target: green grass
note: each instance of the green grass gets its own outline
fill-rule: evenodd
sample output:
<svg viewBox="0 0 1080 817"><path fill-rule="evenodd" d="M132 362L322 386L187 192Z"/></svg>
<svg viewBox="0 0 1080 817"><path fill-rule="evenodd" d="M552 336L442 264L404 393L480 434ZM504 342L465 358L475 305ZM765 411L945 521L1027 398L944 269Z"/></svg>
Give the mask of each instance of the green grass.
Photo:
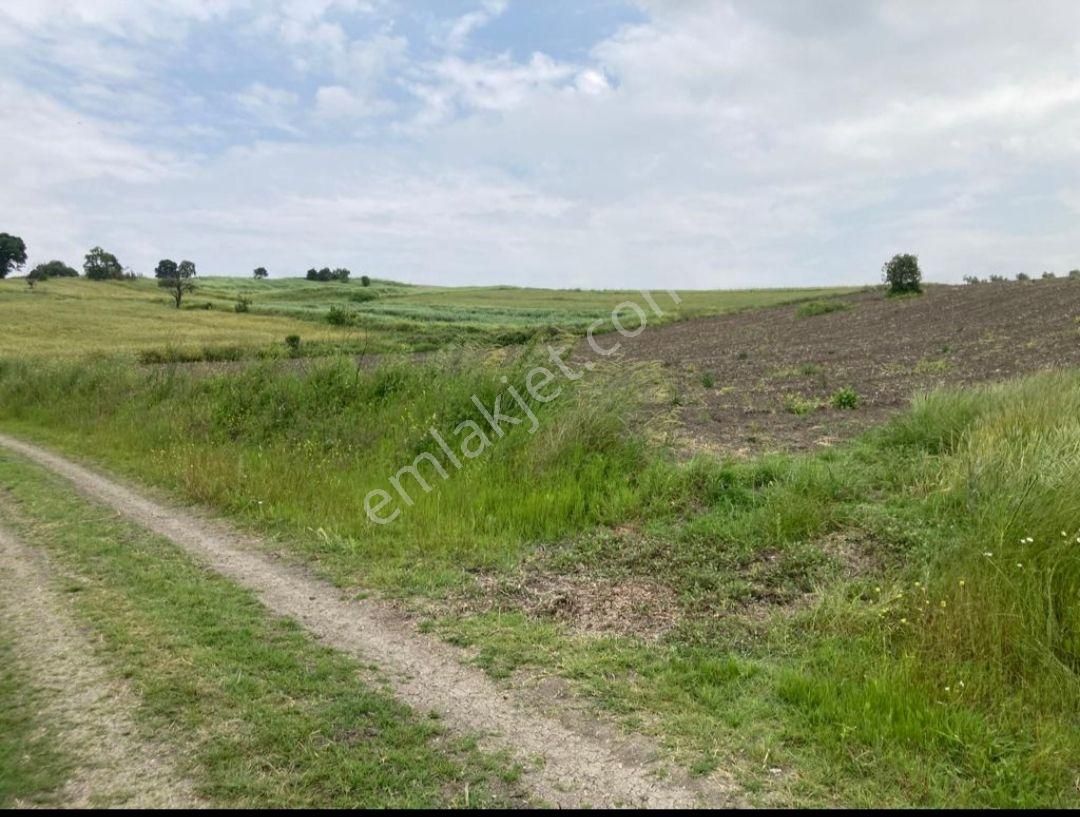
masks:
<svg viewBox="0 0 1080 817"><path fill-rule="evenodd" d="M32 546L43 548L79 582L76 609L101 637L101 649L116 672L129 679L141 696L138 717L149 734L184 742L181 755L192 754L192 772L201 793L220 805L247 807L424 807L458 805L491 803L502 778L513 780L514 770L471 749L468 741L445 737L436 721L414 714L360 677L362 670L355 662L311 642L294 622L269 617L250 593L195 565L173 545L72 496L68 484L22 461L0 454L0 480L9 498L0 505L0 518ZM22 786L41 786L30 778Z"/></svg>
<svg viewBox="0 0 1080 817"><path fill-rule="evenodd" d="M414 502L393 525L377 526L364 513L366 494L374 489L391 489L389 479L424 453L441 454L428 432L434 427L449 440L462 421L485 422L471 398L490 406L506 390L502 377L520 386L536 355L503 361L471 355L437 357L423 363L389 362L370 372L343 360L321 363L306 371L282 372L265 365L230 374L200 376L177 370L146 371L111 362L89 365L0 363L3 414L26 429L51 429L55 439L91 454L107 449L112 463L131 474L176 491L185 498L225 508L244 519L272 530L303 531L299 544L340 581L368 583L389 590L422 590L463 580L462 568L488 568L516 560L524 543L541 538L555 539L623 515L642 488L633 474L647 465L642 443L626 435L623 422L641 378L608 384L583 378L577 385L563 382L564 395L547 405L530 400L541 426L532 436L524 423L493 443L485 454L453 474L428 495L413 487ZM88 410L70 410L81 400Z"/></svg>
<svg viewBox="0 0 1080 817"><path fill-rule="evenodd" d="M563 624L510 611L436 617L430 625L448 638L475 646L481 664L497 675L530 666L565 676L631 725L654 733L695 769L730 768L761 802L831 805L1077 805L1075 757L1080 756L1080 542L1080 374L1050 374L996 387L920 397L909 414L853 444L815 454L730 462L704 458L678 465L626 430L633 394L651 386L598 372L551 404L534 406L543 429L533 437L519 429L402 515L401 525L373 526L362 514L363 493L426 449L426 428L472 417L471 394L489 398L522 376L529 360L446 356L423 363L361 371L342 361L291 374L258 367L229 377L195 377L179 372L137 372L107 362L86 367L6 364L0 369L0 424L106 462L121 471L221 509L307 555L336 579L403 595L466 592L479 569L513 583L523 567L610 581L639 577L662 583L676 594L681 620L661 643L581 636Z"/></svg>
<svg viewBox="0 0 1080 817"><path fill-rule="evenodd" d="M152 279L118 282L57 279L41 283L31 292L21 278L0 281L0 311L5 319L0 331L0 357L68 357L123 353L150 363L201 360L214 361L285 355L284 338L295 333L303 339L303 354L418 352L461 346L505 346L568 333L581 334L595 321L609 318L613 309L625 301L643 302L639 292L518 289L510 287L478 288L413 287L379 280L364 288L358 281L321 283L297 279L255 280L238 278L201 278L179 312L173 309L168 297ZM682 304L674 304L666 293L656 293L666 321L792 302L822 293L849 290L763 290L682 292ZM238 314L234 308L243 298L247 310Z"/></svg>
<svg viewBox="0 0 1080 817"><path fill-rule="evenodd" d="M836 300L813 300L802 304L797 308L796 313L797 317L802 318L813 317L840 311L845 311L850 309L851 305L845 302Z"/></svg>
<svg viewBox="0 0 1080 817"><path fill-rule="evenodd" d="M68 770L68 760L58 748L54 725L41 722L35 715L39 691L16 663L11 636L0 628L0 808L12 808L16 802L48 805L53 792L63 784Z"/></svg>

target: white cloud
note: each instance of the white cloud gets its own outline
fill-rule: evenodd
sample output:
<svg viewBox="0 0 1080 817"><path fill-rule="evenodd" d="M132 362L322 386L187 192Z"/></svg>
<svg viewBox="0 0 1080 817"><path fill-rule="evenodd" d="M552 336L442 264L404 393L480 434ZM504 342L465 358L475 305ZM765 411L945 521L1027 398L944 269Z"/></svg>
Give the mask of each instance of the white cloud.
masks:
<svg viewBox="0 0 1080 817"><path fill-rule="evenodd" d="M918 251L930 276L939 278L1079 267L1080 109L1080 3L1046 0L1035 13L1018 13L1010 2L959 0L945 8L908 0L642 2L647 20L623 26L585 50L562 50L540 30L521 33L497 52L480 50L497 29L479 30L517 7L484 2L419 34L406 28L398 4L338 0L282 0L273 5L189 0L48 4L11 0L0 11L0 44L17 73L0 90L19 127L0 133L0 147L16 169L0 208L0 220L25 231L33 252L56 256L71 247L105 242L133 264L152 263L161 246L188 247L207 271L243 271L274 257L286 272L307 269L312 254L382 275L432 282L516 282L574 286L747 285L873 281L883 259L898 250ZM162 76L162 52L187 53L189 31L214 32L216 26L250 33L259 57L274 52L273 75L248 77L243 55L218 55L240 78L223 73L222 88L191 88L186 74ZM75 83L46 83L57 66Z"/></svg>

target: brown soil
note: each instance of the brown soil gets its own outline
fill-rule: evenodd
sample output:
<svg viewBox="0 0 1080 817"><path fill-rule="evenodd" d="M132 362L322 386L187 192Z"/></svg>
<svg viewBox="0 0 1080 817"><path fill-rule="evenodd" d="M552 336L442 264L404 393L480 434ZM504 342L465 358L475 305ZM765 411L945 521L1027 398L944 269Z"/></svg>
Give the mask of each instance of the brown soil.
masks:
<svg viewBox="0 0 1080 817"><path fill-rule="evenodd" d="M997 381L1043 369L1080 366L1080 281L1060 280L953 287L931 286L921 297L887 298L881 290L844 297L848 310L800 318L797 306L783 306L647 328L637 339L623 340L619 361L660 361L678 386L678 397L668 394L669 402L679 403L685 442L691 449L748 455L768 450L803 450L829 445L880 423L907 406L915 393L939 387ZM855 410L834 409L828 398L842 387L852 387L861 398ZM789 411L793 396L821 406L801 416ZM577 354L584 359L591 354L583 343ZM704 375L711 375L715 385L704 387Z"/></svg>
<svg viewBox="0 0 1080 817"><path fill-rule="evenodd" d="M696 780L664 761L656 747L643 737L627 735L574 706L555 706L552 699L527 686L499 686L480 671L462 663L469 657L442 642L418 633L413 623L390 605L371 599L345 598L343 591L263 552L263 545L220 522L153 501L142 494L36 446L0 434L1 445L32 460L71 481L75 489L178 545L212 569L254 592L271 612L294 619L328 646L380 666L396 696L419 712L438 712L444 724L460 734L479 735L480 748L508 752L524 766L523 782L539 800L561 807L609 806L676 807L737 804L739 799L722 773Z"/></svg>
<svg viewBox="0 0 1080 817"><path fill-rule="evenodd" d="M73 773L56 796L54 805L69 808L104 807L143 808L191 808L206 805L194 794L192 783L178 771L176 759L164 745L141 738L132 718L138 699L121 681L111 678L96 656L85 632L81 630L52 582L52 573L44 555L27 547L0 528L0 620L15 638L15 658L41 692L40 717L56 728L63 751L74 760Z"/></svg>

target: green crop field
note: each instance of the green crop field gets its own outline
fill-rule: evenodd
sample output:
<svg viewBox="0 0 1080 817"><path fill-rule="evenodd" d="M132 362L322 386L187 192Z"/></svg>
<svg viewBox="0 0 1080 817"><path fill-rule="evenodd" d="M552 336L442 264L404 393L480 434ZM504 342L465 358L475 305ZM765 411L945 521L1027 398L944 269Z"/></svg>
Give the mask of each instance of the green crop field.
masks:
<svg viewBox="0 0 1080 817"><path fill-rule="evenodd" d="M410 352L426 351L458 345L502 345L525 342L536 335L583 331L594 321L608 317L614 307L640 293L483 288L433 288L378 282L364 288L359 281L322 283L296 279L257 281L229 278L200 278L195 292L187 296L179 312L153 280L110 282L64 279L48 280L30 290L21 279L0 280L0 356L65 357L121 353L153 360L184 359L220 360L285 353L285 337L300 336L304 354ZM819 297L823 290L684 291L682 303L665 309L667 321ZM240 299L245 299L247 312L235 312ZM835 295L850 290L824 290Z"/></svg>

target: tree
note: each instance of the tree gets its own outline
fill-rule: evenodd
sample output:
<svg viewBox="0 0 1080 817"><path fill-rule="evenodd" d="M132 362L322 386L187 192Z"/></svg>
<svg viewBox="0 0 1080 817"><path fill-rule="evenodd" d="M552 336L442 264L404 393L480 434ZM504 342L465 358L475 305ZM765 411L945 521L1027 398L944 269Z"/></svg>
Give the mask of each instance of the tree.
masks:
<svg viewBox="0 0 1080 817"><path fill-rule="evenodd" d="M178 272L178 266L175 261L168 259L161 259L158 263L155 269L155 277L158 279L171 279L176 277Z"/></svg>
<svg viewBox="0 0 1080 817"><path fill-rule="evenodd" d="M114 255L105 251L100 247L94 247L86 254L84 262L84 271L88 279L95 280L113 280L122 279L125 273L122 266Z"/></svg>
<svg viewBox="0 0 1080 817"><path fill-rule="evenodd" d="M26 246L22 238L6 233L0 233L0 279L6 278L10 273L19 269L25 264L27 259Z"/></svg>
<svg viewBox="0 0 1080 817"><path fill-rule="evenodd" d="M331 279L341 282L347 282L351 274L349 270L345 268L336 268L331 274Z"/></svg>
<svg viewBox="0 0 1080 817"><path fill-rule="evenodd" d="M1031 280L1030 276L1023 272L1017 273L1016 280L1019 282L1026 282Z"/></svg>
<svg viewBox="0 0 1080 817"><path fill-rule="evenodd" d="M917 256L910 254L898 254L883 266L883 274L885 282L890 286L890 293L896 294L921 292L921 271L918 264Z"/></svg>
<svg viewBox="0 0 1080 817"><path fill-rule="evenodd" d="M27 277L33 277L35 281L41 281L49 278L70 277L78 277L78 271L58 260L54 260L36 265Z"/></svg>
<svg viewBox="0 0 1080 817"><path fill-rule="evenodd" d="M363 287L367 287L370 286L371 280L368 275L362 275L360 280Z"/></svg>
<svg viewBox="0 0 1080 817"><path fill-rule="evenodd" d="M265 267L256 267L253 272L253 276L256 280L267 279L269 274Z"/></svg>
<svg viewBox="0 0 1080 817"><path fill-rule="evenodd" d="M183 296L194 291L196 287L191 278L196 277L195 265L189 261L182 261L178 265L165 258L158 266L157 274L159 287L169 290L170 294L174 299L176 308L180 309ZM158 274L162 267L165 263L165 268L170 274L166 276Z"/></svg>

